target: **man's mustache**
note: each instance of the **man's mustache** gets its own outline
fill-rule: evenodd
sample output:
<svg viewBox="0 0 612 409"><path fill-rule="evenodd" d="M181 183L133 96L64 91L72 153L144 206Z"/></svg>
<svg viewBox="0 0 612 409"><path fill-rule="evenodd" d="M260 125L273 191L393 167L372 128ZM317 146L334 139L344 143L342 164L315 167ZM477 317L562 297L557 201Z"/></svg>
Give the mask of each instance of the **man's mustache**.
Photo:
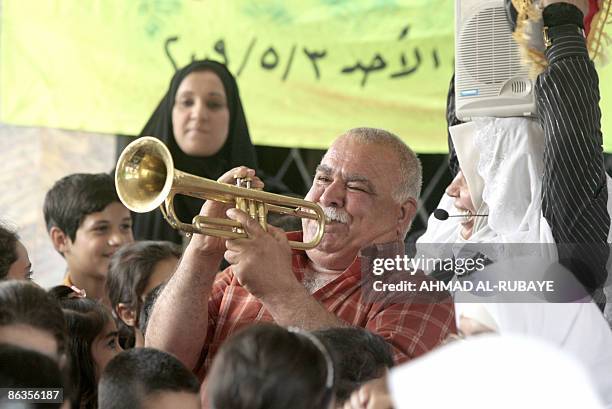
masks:
<svg viewBox="0 0 612 409"><path fill-rule="evenodd" d="M329 220L339 222L345 224L349 223L350 219L350 215L345 210L334 207L326 207L322 206L322 210L324 211L325 215Z"/></svg>

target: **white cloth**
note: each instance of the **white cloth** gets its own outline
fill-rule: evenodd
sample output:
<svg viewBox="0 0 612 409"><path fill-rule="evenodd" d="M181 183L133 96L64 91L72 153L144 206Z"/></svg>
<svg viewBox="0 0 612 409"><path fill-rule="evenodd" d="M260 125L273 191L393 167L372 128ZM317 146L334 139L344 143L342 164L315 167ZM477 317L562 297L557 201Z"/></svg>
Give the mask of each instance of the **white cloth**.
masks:
<svg viewBox="0 0 612 409"><path fill-rule="evenodd" d="M392 369L389 375L388 385L395 409L431 408L486 409L531 409L551 408L560 409L601 409L602 405L581 365L558 349L535 340L514 336L503 336L483 335L464 341L458 341L442 347L408 363Z"/></svg>
<svg viewBox="0 0 612 409"><path fill-rule="evenodd" d="M562 350L577 360L587 371L598 394L607 407L612 408L612 331L597 306L592 302L558 303L544 301L520 303L496 302L501 300L510 301L518 295L499 294L483 299L483 294L457 293L455 299L455 307L457 323L463 317L472 319L494 330L501 335L519 335L536 338L549 343ZM481 272L475 274L474 279L506 277L512 279L522 274L538 280L554 277L556 293L550 297L581 287L573 275L564 267L557 263L551 264L536 257L526 257L506 260L488 266Z"/></svg>
<svg viewBox="0 0 612 409"><path fill-rule="evenodd" d="M478 317L471 316L475 306L485 309L495 322L499 334L520 334L541 339L557 346L580 362L587 371L593 385L607 408L612 408L612 333L605 319L595 304L591 303L483 303L479 304L456 304L456 311L457 317L467 317L479 321ZM482 322L489 327L491 323Z"/></svg>
<svg viewBox="0 0 612 409"><path fill-rule="evenodd" d="M429 218L427 230L417 241L417 254L423 254L429 257L449 257L449 246L432 246L427 243L495 243L500 245L492 246L492 254L485 255L493 261L520 255L540 255L553 261L557 258L555 246L537 246L529 247L503 246L503 243L554 243L551 229L541 211L544 137L542 128L535 120L524 118L481 118L469 123L450 128L460 163L472 196L473 203L482 203L476 210L478 214L488 214L488 217L477 217L472 236L463 241L460 234L461 227L459 218L450 218L444 221L437 220L433 215ZM453 214L457 212L453 205L454 199L445 194L437 206ZM478 188L475 194L472 190L472 186L482 186L482 198L478 198ZM471 152L468 158L465 152ZM472 165L477 160L477 166Z"/></svg>
<svg viewBox="0 0 612 409"><path fill-rule="evenodd" d="M482 204L482 196L484 188L484 179L478 174L479 152L474 145L474 137L476 130L476 124L473 122L467 122L453 126L449 129L452 137L460 167L465 177L471 196L473 204L476 209L480 208Z"/></svg>

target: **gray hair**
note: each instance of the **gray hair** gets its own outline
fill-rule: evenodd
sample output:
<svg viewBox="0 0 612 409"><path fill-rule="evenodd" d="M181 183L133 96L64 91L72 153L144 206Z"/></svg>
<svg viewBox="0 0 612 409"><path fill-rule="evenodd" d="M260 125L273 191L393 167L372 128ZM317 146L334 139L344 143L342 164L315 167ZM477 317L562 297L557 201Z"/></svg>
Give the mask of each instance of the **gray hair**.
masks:
<svg viewBox="0 0 612 409"><path fill-rule="evenodd" d="M422 185L422 165L416 154L399 137L392 133L381 129L362 127L352 129L343 134L341 137L350 137L361 143L374 144L386 147L395 152L398 158L400 182L393 194L394 199L399 203L403 203L409 198L419 199Z"/></svg>

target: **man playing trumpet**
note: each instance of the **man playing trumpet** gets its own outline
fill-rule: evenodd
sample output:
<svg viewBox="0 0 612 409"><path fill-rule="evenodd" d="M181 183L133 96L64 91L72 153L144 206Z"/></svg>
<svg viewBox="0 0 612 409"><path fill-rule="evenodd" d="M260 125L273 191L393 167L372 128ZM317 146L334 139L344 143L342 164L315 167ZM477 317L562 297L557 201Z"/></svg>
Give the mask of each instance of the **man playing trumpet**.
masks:
<svg viewBox="0 0 612 409"><path fill-rule="evenodd" d="M195 234L186 249L177 271L156 303L147 332L146 345L174 353L203 380L218 348L234 332L256 322L264 321L311 330L343 326L358 326L379 334L391 345L396 363L403 362L429 351L455 329L453 303L365 303L362 296L360 251L369 246L389 243L403 255L403 241L414 217L421 186L421 165L415 154L395 135L379 129L360 128L349 131L336 139L318 166L313 185L305 198L320 205L331 222L326 225L323 238L316 248L304 251L291 250L287 240L300 240L302 233L286 233L270 225L267 232L244 212L209 201L202 207L201 215L221 218L226 211L228 217L242 223L249 237L231 240ZM252 187L263 187L251 168L239 167L228 172L220 178L220 182L231 183L234 177L252 177ZM306 219L303 223L304 241L309 241L316 230L316 221ZM231 265L225 272L216 273L224 256Z"/></svg>

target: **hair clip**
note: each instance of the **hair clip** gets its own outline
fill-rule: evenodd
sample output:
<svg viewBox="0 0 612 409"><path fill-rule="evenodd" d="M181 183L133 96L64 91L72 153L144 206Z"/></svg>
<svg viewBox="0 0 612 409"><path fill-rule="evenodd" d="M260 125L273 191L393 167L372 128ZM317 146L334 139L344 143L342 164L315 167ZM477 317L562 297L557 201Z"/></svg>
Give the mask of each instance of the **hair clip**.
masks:
<svg viewBox="0 0 612 409"><path fill-rule="evenodd" d="M73 285L70 288L75 292L68 298L86 298L86 293L85 289L80 289L77 287Z"/></svg>

